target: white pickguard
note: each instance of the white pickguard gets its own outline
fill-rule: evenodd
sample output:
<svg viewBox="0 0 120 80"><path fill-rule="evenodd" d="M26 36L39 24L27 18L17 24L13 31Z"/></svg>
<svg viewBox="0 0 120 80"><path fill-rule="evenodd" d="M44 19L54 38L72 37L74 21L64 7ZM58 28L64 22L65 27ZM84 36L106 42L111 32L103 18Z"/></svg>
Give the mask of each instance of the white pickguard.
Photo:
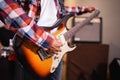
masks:
<svg viewBox="0 0 120 80"><path fill-rule="evenodd" d="M61 34L60 32L60 34L56 36L61 42L63 45L61 48L62 51L57 54L54 54L52 57L52 61L53 59L51 68L50 72L53 73L55 71L59 64L64 55L65 54L70 51L74 50L76 47L77 46L72 47L72 48L68 46L68 44L66 40L65 39L63 34L68 31L66 29L65 27L63 31L62 32Z"/></svg>

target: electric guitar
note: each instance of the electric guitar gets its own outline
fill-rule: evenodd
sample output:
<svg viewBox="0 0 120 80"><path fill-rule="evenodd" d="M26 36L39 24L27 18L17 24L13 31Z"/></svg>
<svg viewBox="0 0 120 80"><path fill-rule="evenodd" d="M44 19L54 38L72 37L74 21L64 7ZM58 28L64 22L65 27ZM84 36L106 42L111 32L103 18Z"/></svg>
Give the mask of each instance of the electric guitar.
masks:
<svg viewBox="0 0 120 80"><path fill-rule="evenodd" d="M94 18L97 17L100 12L99 10L95 10L95 12L94 10L88 18L83 21L79 23L78 23L73 27L71 29L67 30L65 26L64 28L64 25L61 25L61 26L56 33L52 34L55 36L62 42L63 46L61 48L62 51L57 54L50 55L49 50L48 52L38 48L37 46L23 42L23 44L21 46L22 51L23 49L24 55L24 56L32 70L39 76L44 77L51 73L53 73L55 71L64 55L65 54L70 51L74 50L76 47L77 46L71 47L68 45L68 40L73 37L76 32L77 34L77 32ZM64 21L63 19L62 23Z"/></svg>

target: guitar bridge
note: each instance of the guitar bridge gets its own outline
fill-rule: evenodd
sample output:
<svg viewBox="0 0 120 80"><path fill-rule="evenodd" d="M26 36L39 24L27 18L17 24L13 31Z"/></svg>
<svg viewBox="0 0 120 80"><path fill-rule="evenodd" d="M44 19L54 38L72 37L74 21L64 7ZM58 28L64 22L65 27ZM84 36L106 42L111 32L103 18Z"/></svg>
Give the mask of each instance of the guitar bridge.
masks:
<svg viewBox="0 0 120 80"><path fill-rule="evenodd" d="M46 59L51 57L51 55L46 51L41 48L39 48L37 52L39 56L42 61Z"/></svg>

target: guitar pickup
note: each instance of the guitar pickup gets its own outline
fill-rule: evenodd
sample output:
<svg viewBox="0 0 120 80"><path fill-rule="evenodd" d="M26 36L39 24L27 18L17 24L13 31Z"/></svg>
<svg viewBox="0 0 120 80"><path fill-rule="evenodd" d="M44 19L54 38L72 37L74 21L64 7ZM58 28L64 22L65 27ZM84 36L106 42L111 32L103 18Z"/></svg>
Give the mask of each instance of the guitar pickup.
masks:
<svg viewBox="0 0 120 80"><path fill-rule="evenodd" d="M51 55L46 51L41 48L39 48L37 52L39 56L42 61L46 59L51 57Z"/></svg>

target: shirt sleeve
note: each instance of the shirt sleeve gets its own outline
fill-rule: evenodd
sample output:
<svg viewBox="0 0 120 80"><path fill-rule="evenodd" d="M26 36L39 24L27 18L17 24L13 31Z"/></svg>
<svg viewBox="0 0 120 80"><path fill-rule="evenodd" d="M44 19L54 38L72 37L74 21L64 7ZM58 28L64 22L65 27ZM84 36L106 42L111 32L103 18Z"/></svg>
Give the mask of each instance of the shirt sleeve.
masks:
<svg viewBox="0 0 120 80"><path fill-rule="evenodd" d="M65 7L66 12L74 16L76 15L80 15L81 14L86 13L86 7L78 7L80 6L76 7L72 7L66 6Z"/></svg>
<svg viewBox="0 0 120 80"><path fill-rule="evenodd" d="M19 32L18 33L22 38L24 37L32 42L37 45L44 48L45 49L46 49L50 46L53 41L53 36L46 32L44 30L42 27L36 25L35 21L25 13L25 11L15 2L13 1L15 0L0 0L0 17L1 15L4 20L5 25L8 25L5 27L8 27L6 28L15 32Z"/></svg>
<svg viewBox="0 0 120 80"><path fill-rule="evenodd" d="M29 9L28 16L33 18L34 19L37 12L37 10L39 3L38 5L38 0L31 0L30 4L29 5Z"/></svg>

